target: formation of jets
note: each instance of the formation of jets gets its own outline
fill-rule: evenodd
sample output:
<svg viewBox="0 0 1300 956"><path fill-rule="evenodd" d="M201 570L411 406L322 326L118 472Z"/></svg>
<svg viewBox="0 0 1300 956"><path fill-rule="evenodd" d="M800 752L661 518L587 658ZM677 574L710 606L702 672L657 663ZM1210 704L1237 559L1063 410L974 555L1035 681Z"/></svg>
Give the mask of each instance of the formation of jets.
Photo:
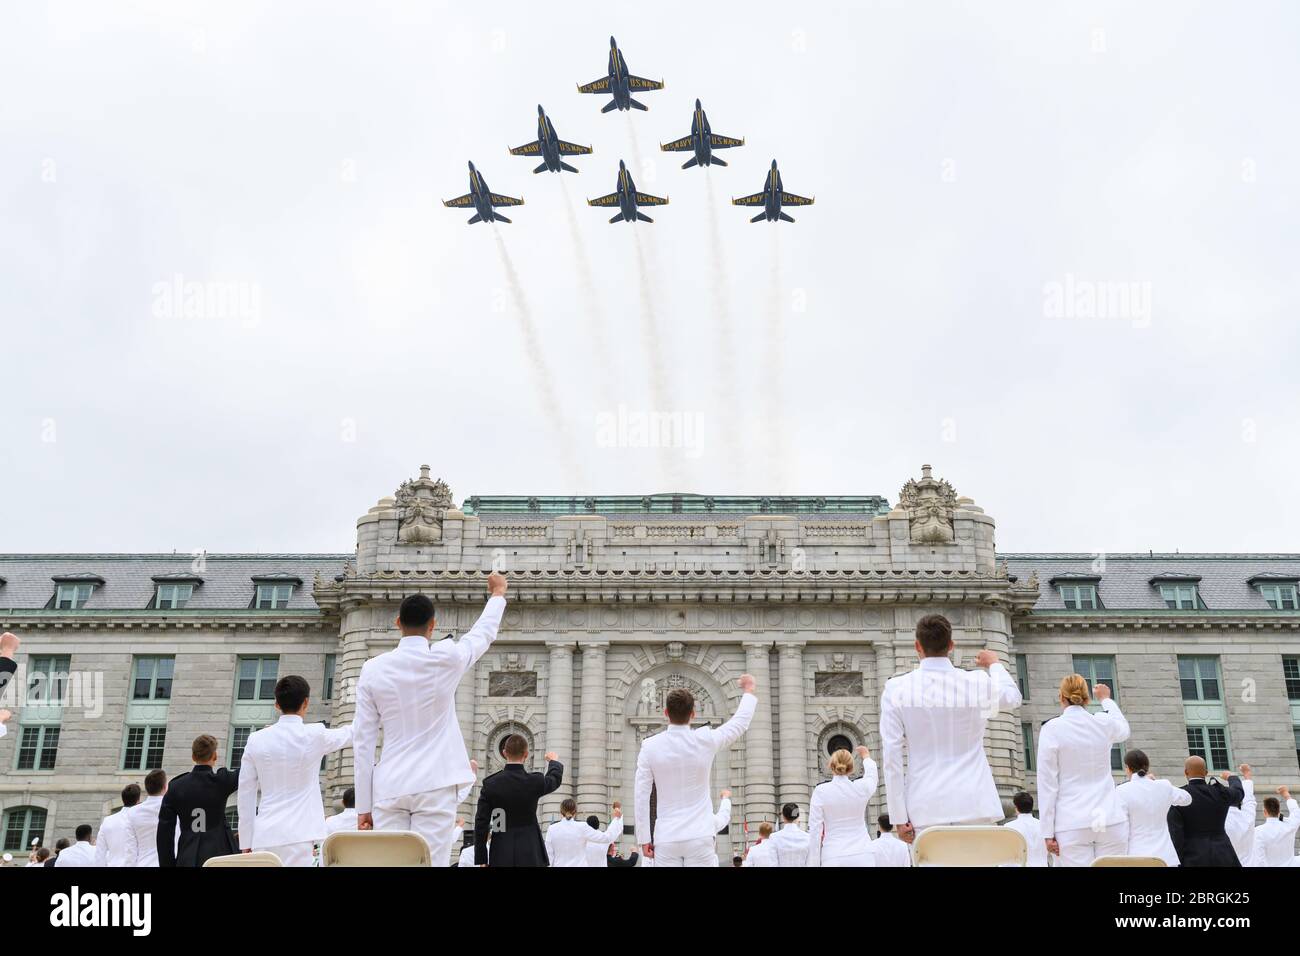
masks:
<svg viewBox="0 0 1300 956"><path fill-rule="evenodd" d="M631 94L664 89L664 83L631 74L615 39L611 36L606 76L578 87L579 93L611 96L600 112L649 110ZM715 150L744 146L746 140L713 133L701 101L697 97L689 135L660 146L664 152L690 152L694 155L681 168L729 165L714 154ZM561 140L542 106L538 105L537 140L509 149L509 154L542 159L533 172L580 172L561 157L592 154L592 148ZM638 191L624 161L620 158L615 192L587 201L591 207L619 207L609 223L655 221L639 211L639 207L667 205L669 199ZM764 210L749 221L795 222L782 207L811 205L815 200L785 191L775 158L760 192L731 200L735 206L762 206ZM443 202L445 206L476 209L469 223L512 221L496 211L496 207L523 205L523 199L491 192L481 174L470 161L470 193Z"/></svg>

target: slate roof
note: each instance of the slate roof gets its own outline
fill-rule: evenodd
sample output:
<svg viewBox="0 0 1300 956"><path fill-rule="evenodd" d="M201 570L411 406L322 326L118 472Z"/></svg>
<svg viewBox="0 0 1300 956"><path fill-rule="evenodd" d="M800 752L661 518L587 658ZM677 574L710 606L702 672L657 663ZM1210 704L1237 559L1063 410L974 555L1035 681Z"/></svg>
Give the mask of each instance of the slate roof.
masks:
<svg viewBox="0 0 1300 956"><path fill-rule="evenodd" d="M1166 608L1157 586L1151 583L1153 578L1187 579L1199 577L1198 586L1201 598L1208 611L1272 610L1249 580L1262 575L1300 580L1300 554L1155 554L1105 554L1104 566L1093 566L1098 556L1090 554L1002 554L997 558L1007 562L1011 573L1024 582L1032 571L1037 571L1041 593L1034 609L1039 611L1066 610L1058 588L1050 585L1051 578L1075 575L1099 576L1098 597L1106 610L1157 610Z"/></svg>
<svg viewBox="0 0 1300 956"><path fill-rule="evenodd" d="M200 578L186 609L232 610L250 608L255 594L255 579L263 580L286 576L302 580L303 586L294 588L287 610L316 610L310 587L317 572L328 581L341 572L345 562L354 558L352 554L207 555L205 569L195 572L191 555L133 554L88 554L84 555L0 554L0 609L43 609L55 594L55 579L94 574L105 581L96 588L85 606L87 610L145 610L155 596L157 581L176 575Z"/></svg>

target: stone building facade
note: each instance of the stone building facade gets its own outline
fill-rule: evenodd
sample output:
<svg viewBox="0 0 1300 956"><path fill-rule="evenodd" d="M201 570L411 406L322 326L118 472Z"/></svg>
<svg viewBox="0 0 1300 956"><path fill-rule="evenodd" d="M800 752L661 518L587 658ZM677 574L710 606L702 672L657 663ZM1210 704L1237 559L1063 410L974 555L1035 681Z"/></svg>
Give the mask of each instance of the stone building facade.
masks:
<svg viewBox="0 0 1300 956"><path fill-rule="evenodd" d="M0 835L12 849L39 831L53 839L114 809L119 789L154 764L176 773L188 768L188 743L200 732L215 733L233 762L249 730L275 720L268 692L276 674L303 673L316 692L315 715L338 725L352 719L352 687L366 658L396 645L395 609L405 595L424 592L436 603L439 634L462 634L483 608L485 572L496 568L510 575L510 601L500 637L457 691L457 713L470 750L489 773L500 766L499 745L510 732L529 738L535 758L554 749L566 766L565 784L542 808L549 816L566 795L605 820L614 799L631 811L637 744L663 727L662 696L679 685L695 692L699 723L721 724L739 702L735 678L746 671L757 677L760 705L747 735L715 763L714 790L733 790L733 824L719 842L724 857L788 800L805 806L832 749L860 744L879 750L877 701L886 679L914 665L913 628L920 615L940 611L953 622L958 666L969 666L980 648L991 647L1018 672L1028 697L1020 710L992 720L985 745L1002 795L1034 785L1033 745L1042 721L1056 714L1055 683L1076 668L1111 684L1160 775L1173 777L1197 742L1219 763L1246 760L1258 766L1261 786L1295 780L1300 746L1300 614L1294 602L1300 557L1294 555L1140 556L996 554L993 519L926 468L903 486L894 507L876 496L741 498L671 495L572 498L470 497L456 508L450 489L426 468L359 518L355 554L246 556L0 555L0 624L24 638L14 693L66 668L68 686L45 683L63 699L18 700L9 736L0 741ZM322 785L332 801L352 780L352 752L345 749L322 766ZM883 810L883 786L869 811Z"/></svg>

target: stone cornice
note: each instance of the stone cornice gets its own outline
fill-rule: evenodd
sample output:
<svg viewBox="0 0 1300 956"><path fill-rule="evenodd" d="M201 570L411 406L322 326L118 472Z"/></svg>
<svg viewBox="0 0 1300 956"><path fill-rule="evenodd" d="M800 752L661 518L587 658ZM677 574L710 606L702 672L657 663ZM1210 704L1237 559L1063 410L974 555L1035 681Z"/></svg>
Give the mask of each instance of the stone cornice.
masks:
<svg viewBox="0 0 1300 956"><path fill-rule="evenodd" d="M33 631L98 630L133 631L179 631L316 629L337 624L337 616L327 609L282 611L214 610L195 610L179 614L174 611L152 612L103 610L95 611L13 610L0 611L0 628Z"/></svg>
<svg viewBox="0 0 1300 956"><path fill-rule="evenodd" d="M1185 631L1202 631L1218 629L1249 630L1300 630L1300 616L1294 613L1247 611L1242 612L1220 611L1210 615L1191 613L1176 615L1153 610L1108 611L1103 614L1091 614L1075 612L1034 612L1017 620L1017 629L1021 631L1096 631L1149 630L1170 632Z"/></svg>

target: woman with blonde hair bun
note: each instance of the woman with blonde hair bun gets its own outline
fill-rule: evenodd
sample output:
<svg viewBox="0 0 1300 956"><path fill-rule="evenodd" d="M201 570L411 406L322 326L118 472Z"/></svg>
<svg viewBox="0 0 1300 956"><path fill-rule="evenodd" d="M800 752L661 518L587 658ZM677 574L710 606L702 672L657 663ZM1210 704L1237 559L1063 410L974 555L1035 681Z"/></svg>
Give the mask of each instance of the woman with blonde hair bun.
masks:
<svg viewBox="0 0 1300 956"><path fill-rule="evenodd" d="M875 862L866 821L866 808L878 784L878 770L865 745L855 750L862 760L863 775L855 780L849 778L855 767L853 756L847 749L837 749L827 762L832 778L814 788L810 802L808 867L874 867Z"/></svg>
<svg viewBox="0 0 1300 956"><path fill-rule="evenodd" d="M1091 700L1085 678L1075 673L1061 680L1059 694L1062 716L1042 724L1039 738L1037 780L1040 809L1040 829L1048 851L1058 855L1060 866L1087 866L1099 856L1127 854L1129 833L1126 810L1117 796L1111 768L1111 747L1128 739L1131 727L1112 698L1110 686L1099 683L1091 690L1102 710L1092 714L1087 708Z"/></svg>

